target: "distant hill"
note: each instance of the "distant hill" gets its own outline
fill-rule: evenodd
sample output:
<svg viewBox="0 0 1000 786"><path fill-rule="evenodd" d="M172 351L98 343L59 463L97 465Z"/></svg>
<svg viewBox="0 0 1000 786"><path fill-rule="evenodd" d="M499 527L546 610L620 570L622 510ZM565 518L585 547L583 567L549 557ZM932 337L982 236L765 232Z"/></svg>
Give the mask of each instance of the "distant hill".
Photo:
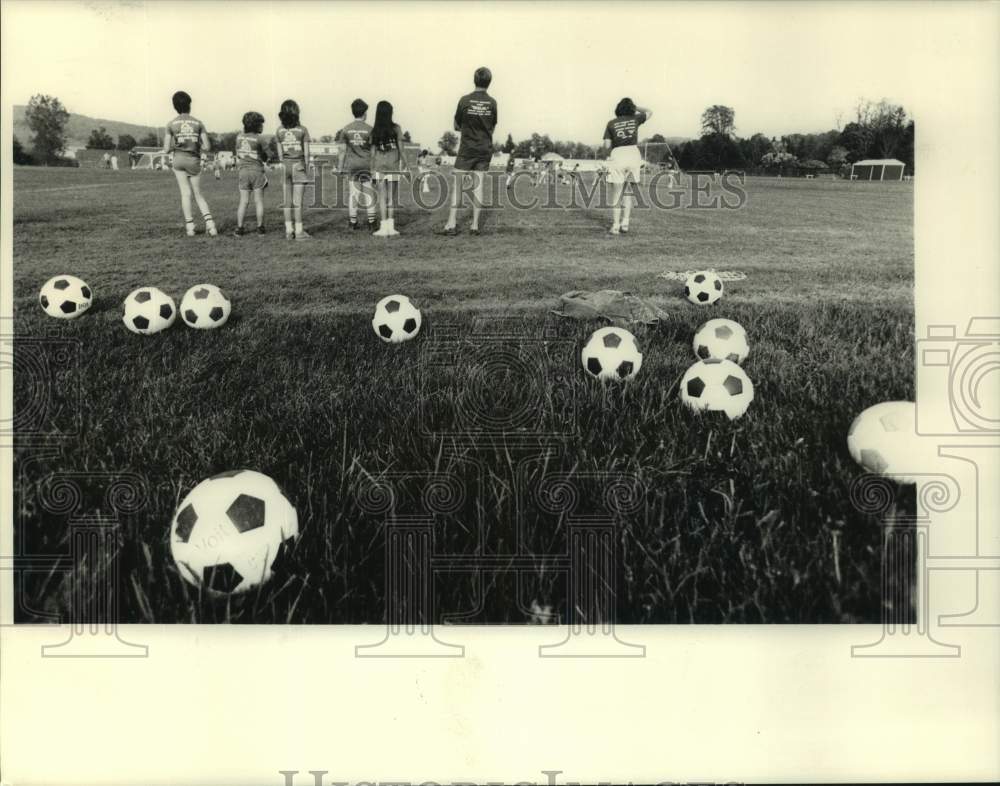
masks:
<svg viewBox="0 0 1000 786"><path fill-rule="evenodd" d="M97 129L103 126L116 142L120 134L130 134L138 140L156 129L150 127L117 121L90 117L70 112L70 117L66 127L67 145L71 147L81 147L85 145L90 136L92 130ZM30 148L30 143L33 136L25 117L26 106L16 104L13 108L13 133L25 147Z"/></svg>

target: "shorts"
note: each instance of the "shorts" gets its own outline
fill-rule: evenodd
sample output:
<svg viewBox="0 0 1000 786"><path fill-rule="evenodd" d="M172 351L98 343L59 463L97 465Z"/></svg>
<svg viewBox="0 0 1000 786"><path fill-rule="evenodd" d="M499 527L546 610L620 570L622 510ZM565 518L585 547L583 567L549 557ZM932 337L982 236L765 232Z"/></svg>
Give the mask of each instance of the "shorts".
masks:
<svg viewBox="0 0 1000 786"><path fill-rule="evenodd" d="M492 156L492 152L482 153L473 153L460 151L453 168L458 171L489 171Z"/></svg>
<svg viewBox="0 0 1000 786"><path fill-rule="evenodd" d="M239 177L239 191L251 191L262 190L268 186L268 181L263 169L249 168L240 168L238 175Z"/></svg>
<svg viewBox="0 0 1000 786"><path fill-rule="evenodd" d="M173 153L171 166L173 170L183 172L190 176L197 176L201 174L201 161L199 156L183 151L174 151Z"/></svg>
<svg viewBox="0 0 1000 786"><path fill-rule="evenodd" d="M612 149L608 162L607 183L624 184L629 177L636 183L641 183L641 171L642 161L638 145L628 145Z"/></svg>
<svg viewBox="0 0 1000 786"><path fill-rule="evenodd" d="M367 165L362 167L348 168L345 171L351 183L369 182L372 178L372 174Z"/></svg>
<svg viewBox="0 0 1000 786"><path fill-rule="evenodd" d="M311 182L310 176L303 160L296 159L284 162L284 179L286 183L297 184L307 184Z"/></svg>
<svg viewBox="0 0 1000 786"><path fill-rule="evenodd" d="M372 175L375 180L381 180L387 182L395 182L399 181L401 173L399 166L399 154L394 151L380 153L378 152L374 155L372 165Z"/></svg>

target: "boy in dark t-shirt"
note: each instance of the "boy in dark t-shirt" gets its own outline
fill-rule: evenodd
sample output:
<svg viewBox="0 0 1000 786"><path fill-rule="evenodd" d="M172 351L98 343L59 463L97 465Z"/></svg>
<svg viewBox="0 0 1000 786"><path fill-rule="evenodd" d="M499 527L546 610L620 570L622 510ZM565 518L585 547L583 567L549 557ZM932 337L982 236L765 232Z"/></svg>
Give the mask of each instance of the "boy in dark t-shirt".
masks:
<svg viewBox="0 0 1000 786"><path fill-rule="evenodd" d="M451 208L444 233L448 235L457 235L456 223L461 197L460 179L467 171L474 178L473 213L470 231L473 235L479 235L479 221L483 200L484 174L489 168L492 157L492 136L497 124L497 102L486 92L492 81L492 74L487 67L479 67L474 74L475 90L459 99L454 119L454 129L461 134L461 141L454 168Z"/></svg>
<svg viewBox="0 0 1000 786"><path fill-rule="evenodd" d="M340 172L347 174L349 181L348 211L350 228L355 230L359 228L357 217L359 202L366 208L369 231L374 232L376 227L375 202L371 181L371 142L372 126L367 123L367 111L369 107L363 99L357 98L351 103L351 109L354 120L341 130L340 135L344 145L341 151L338 166Z"/></svg>

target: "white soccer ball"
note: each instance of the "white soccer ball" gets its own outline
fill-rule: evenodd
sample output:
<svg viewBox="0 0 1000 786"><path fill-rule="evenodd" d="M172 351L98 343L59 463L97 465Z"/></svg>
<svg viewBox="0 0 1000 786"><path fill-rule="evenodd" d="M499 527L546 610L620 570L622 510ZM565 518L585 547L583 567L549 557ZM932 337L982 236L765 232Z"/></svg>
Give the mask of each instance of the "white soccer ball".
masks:
<svg viewBox="0 0 1000 786"><path fill-rule="evenodd" d="M226 323L231 312L231 303L217 286L209 284L200 284L188 289L181 301L180 312L184 323L191 327L198 329L208 329L220 327Z"/></svg>
<svg viewBox="0 0 1000 786"><path fill-rule="evenodd" d="M729 360L740 365L745 360L749 353L749 347L746 333L743 327L734 321L720 318L710 320L703 324L696 333L693 340L693 348L696 356L703 360L712 358Z"/></svg>
<svg viewBox="0 0 1000 786"><path fill-rule="evenodd" d="M851 456L862 468L871 473L889 476L901 483L914 483L917 478L911 473L933 469L937 458L934 443L917 435L916 427L916 407L912 401L888 401L867 408L854 419L848 431L847 444Z"/></svg>
<svg viewBox="0 0 1000 786"><path fill-rule="evenodd" d="M380 300L376 306L374 317L372 321L373 329L382 340L388 343L399 343L412 339L418 334L422 321L421 313L411 302L408 297L401 295L391 295Z"/></svg>
<svg viewBox="0 0 1000 786"><path fill-rule="evenodd" d="M274 572L284 570L284 563L299 531L297 513L274 481L261 473L249 470L238 470L223 473L201 482L182 501L170 525L171 553L181 575L187 582L214 595L226 595L244 592L269 580Z"/></svg>
<svg viewBox="0 0 1000 786"><path fill-rule="evenodd" d="M686 280L684 292L688 300L697 305L706 305L714 303L722 297L724 288L723 283L717 274L711 271L698 271L689 275Z"/></svg>
<svg viewBox="0 0 1000 786"><path fill-rule="evenodd" d="M710 358L695 363L687 371L681 380L680 389L681 399L687 406L696 411L722 411L732 420L741 417L746 411L755 396L752 382L740 366L729 360Z"/></svg>
<svg viewBox="0 0 1000 786"><path fill-rule="evenodd" d="M159 332L171 326L176 318L176 307L171 297L155 287L144 287L131 292L124 302L124 313L123 320L127 328L135 333L145 335Z"/></svg>
<svg viewBox="0 0 1000 786"><path fill-rule="evenodd" d="M634 378L641 368L643 356L639 350L635 337L629 331L616 327L605 327L594 332L582 350L581 359L584 369L592 376L602 380L626 380Z"/></svg>
<svg viewBox="0 0 1000 786"><path fill-rule="evenodd" d="M61 275L49 279L40 290L39 299L40 304L47 315L60 319L72 319L79 316L89 309L92 304L92 292L88 285L79 278L71 275Z"/></svg>

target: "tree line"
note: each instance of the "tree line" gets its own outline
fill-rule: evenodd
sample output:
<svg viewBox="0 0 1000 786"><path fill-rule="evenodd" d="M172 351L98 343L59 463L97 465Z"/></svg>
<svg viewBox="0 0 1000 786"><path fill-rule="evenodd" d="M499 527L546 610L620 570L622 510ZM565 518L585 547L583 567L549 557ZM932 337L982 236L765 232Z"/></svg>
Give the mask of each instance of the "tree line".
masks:
<svg viewBox="0 0 1000 786"><path fill-rule="evenodd" d="M655 134L641 141L650 162L676 166L686 171L709 170L746 170L762 173L780 173L800 171L843 171L853 162L867 158L896 158L904 162L908 174L914 171L914 122L901 107L884 100L875 102L861 98L853 108L852 119L841 128L810 134L793 133L773 138L758 132L744 138L736 134L734 109L718 104L706 108L701 116L701 137L676 144L672 149L663 135ZM26 120L33 135L31 152L15 137L13 142L14 164L74 165L74 160L64 158L66 146L65 128L71 116L57 97L35 94L26 108ZM523 158L551 153L574 159L603 159L608 155L601 145L551 139L548 134L534 133L518 142L509 134L503 143L494 143L494 150ZM163 142L153 131L138 140L130 134L120 134L116 140L103 127L92 130L86 148L127 151L137 146L159 147ZM214 150L235 151L236 131L210 134ZM441 154L456 155L459 139L455 133L447 130L436 143ZM339 141L339 133L318 137L320 142ZM408 131L403 134L404 142L412 141Z"/></svg>

